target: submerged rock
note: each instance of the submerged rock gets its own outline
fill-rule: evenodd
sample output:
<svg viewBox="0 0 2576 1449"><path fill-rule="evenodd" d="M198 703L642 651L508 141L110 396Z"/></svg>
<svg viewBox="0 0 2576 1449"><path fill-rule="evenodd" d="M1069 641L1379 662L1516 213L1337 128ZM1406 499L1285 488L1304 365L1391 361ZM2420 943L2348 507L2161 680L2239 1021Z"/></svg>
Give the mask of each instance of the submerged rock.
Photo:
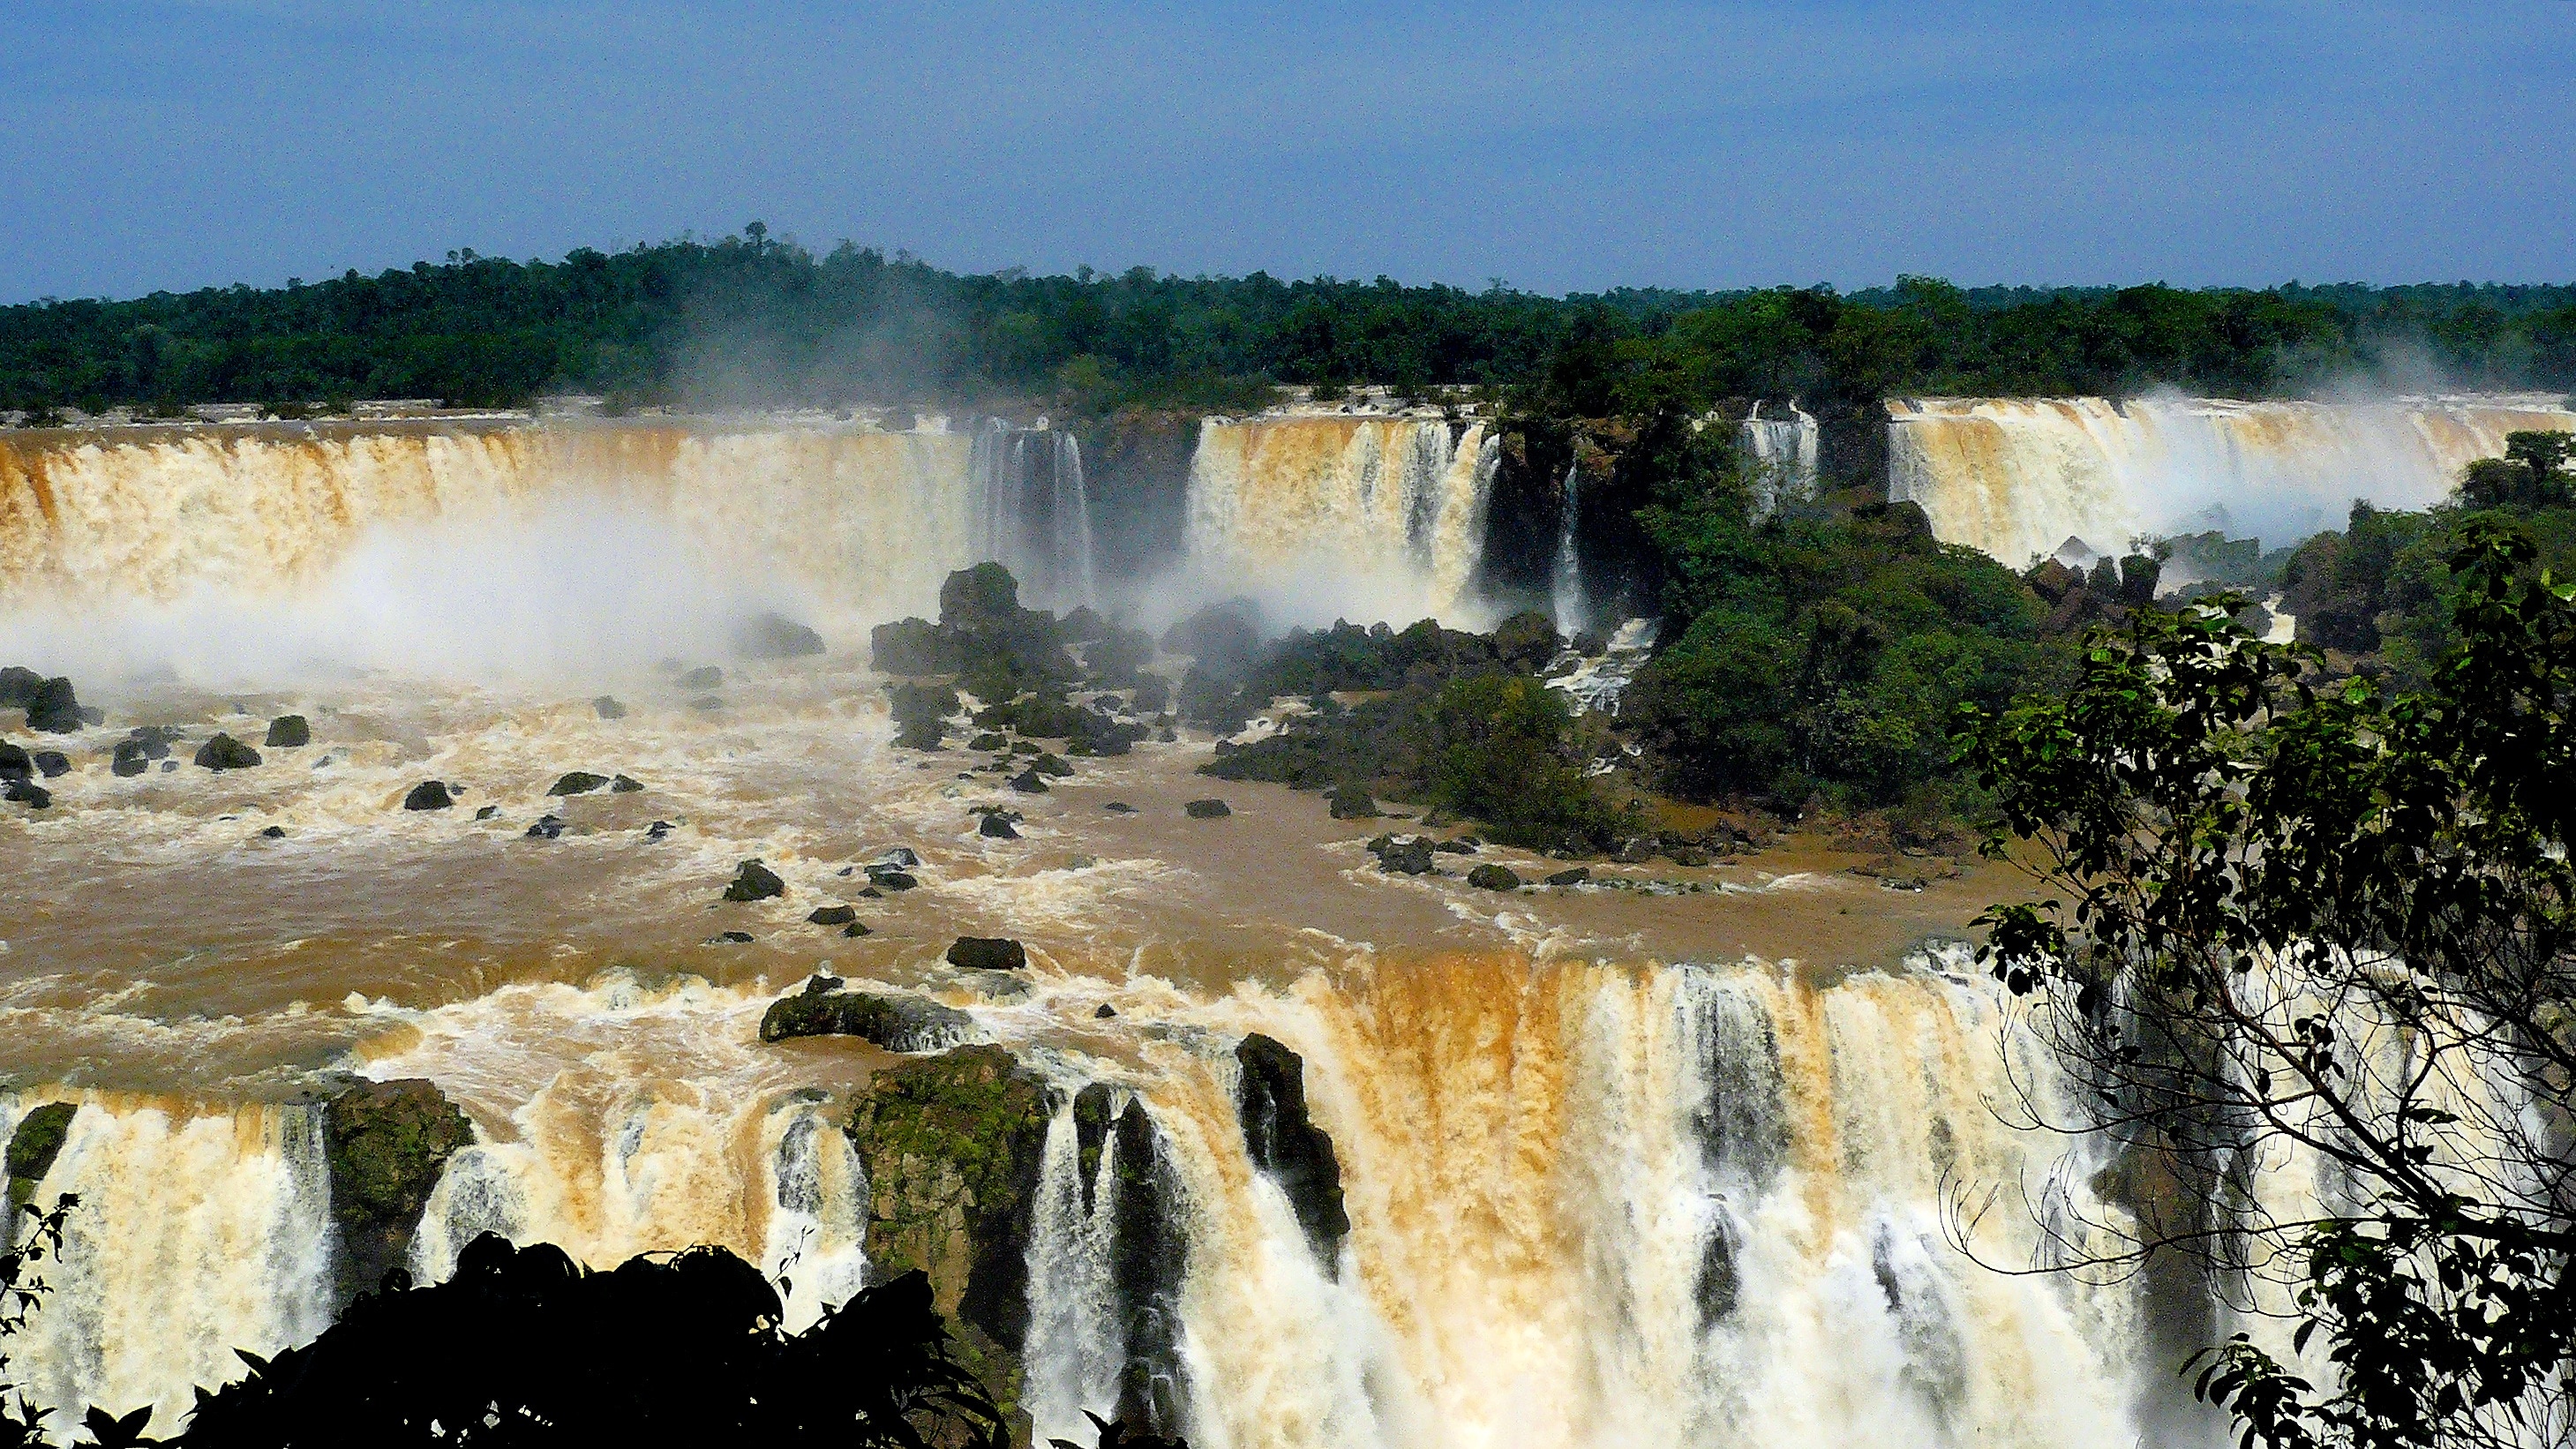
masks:
<svg viewBox="0 0 2576 1449"><path fill-rule="evenodd" d="M495 805L485 805L477 809L473 818L478 822L491 820L497 818L499 814L499 807Z"/></svg>
<svg viewBox="0 0 2576 1449"><path fill-rule="evenodd" d="M1022 970L1027 966L1027 955L1023 944L1016 939L960 937L949 947L945 957L949 964L965 970Z"/></svg>
<svg viewBox="0 0 2576 1449"><path fill-rule="evenodd" d="M524 833L524 838L551 840L559 839L568 824L560 817L546 813Z"/></svg>
<svg viewBox="0 0 2576 1449"><path fill-rule="evenodd" d="M969 1040L975 1027L970 1015L920 996L845 990L832 978L816 977L804 991L777 999L765 1012L758 1032L763 1042L827 1035L855 1036L893 1052L908 1053L943 1050Z"/></svg>
<svg viewBox="0 0 2576 1449"><path fill-rule="evenodd" d="M1549 874L1545 879L1548 885L1562 887L1574 886L1589 880L1590 874L1588 867L1575 867Z"/></svg>
<svg viewBox="0 0 2576 1449"><path fill-rule="evenodd" d="M722 894L726 901L747 902L784 896L786 889L783 879L756 858L740 862L737 875Z"/></svg>
<svg viewBox="0 0 2576 1449"><path fill-rule="evenodd" d="M1518 889L1522 884L1520 877L1507 867L1499 864L1487 863L1478 865L1468 872L1467 881L1471 887L1496 891L1510 891Z"/></svg>
<svg viewBox="0 0 2576 1449"><path fill-rule="evenodd" d="M361 1084L333 1096L323 1106L324 1155L329 1168L331 1211L341 1242L339 1296L342 1301L378 1286L388 1272L404 1263L416 1225L450 1156L475 1140L470 1120L432 1082L409 1079Z"/></svg>
<svg viewBox="0 0 2576 1449"><path fill-rule="evenodd" d="M1257 1033L1246 1036L1235 1051L1242 1072L1237 1087L1238 1115L1251 1161L1280 1184L1319 1259L1330 1269L1337 1260L1339 1243L1350 1227L1339 1176L1337 1155L1330 1136L1310 1121L1303 1081L1303 1058L1277 1040Z"/></svg>
<svg viewBox="0 0 2576 1449"><path fill-rule="evenodd" d="M724 671L718 666L704 666L683 673L675 683L683 691L701 692L720 688L724 681Z"/></svg>
<svg viewBox="0 0 2576 1449"><path fill-rule="evenodd" d="M825 652L825 642L814 629L773 612L763 612L750 619L736 630L733 642L736 656L752 659L773 659L817 655Z"/></svg>
<svg viewBox="0 0 2576 1449"><path fill-rule="evenodd" d="M309 722L305 716L291 714L277 717L271 721L264 742L268 748L296 748L310 745L311 733Z"/></svg>
<svg viewBox="0 0 2576 1449"><path fill-rule="evenodd" d="M1228 818L1232 812L1224 799L1204 798L1186 802L1183 808L1187 817L1194 819Z"/></svg>
<svg viewBox="0 0 2576 1449"><path fill-rule="evenodd" d="M258 832L261 837L267 839L284 839L287 833L283 826L277 825L271 825Z"/></svg>
<svg viewBox="0 0 2576 1449"><path fill-rule="evenodd" d="M448 809L454 804L453 798L444 781L431 780L417 785L404 797L402 808L407 811L427 811ZM477 819L486 818L478 814Z"/></svg>
<svg viewBox="0 0 2576 1449"><path fill-rule="evenodd" d="M588 772L575 770L562 775L547 792L548 797L567 797L593 792L610 783L607 777Z"/></svg>
<svg viewBox="0 0 2576 1449"><path fill-rule="evenodd" d="M643 783L620 772L612 778L610 785L611 793L641 793L646 787Z"/></svg>
<svg viewBox="0 0 2576 1449"><path fill-rule="evenodd" d="M78 1107L72 1102L50 1102L30 1109L20 1120L6 1145L7 1201L10 1222L15 1225L22 1209L31 1201L38 1187L58 1156Z"/></svg>
<svg viewBox="0 0 2576 1449"><path fill-rule="evenodd" d="M934 1307L960 1325L969 1349L1016 1353L1028 1326L1027 1259L1033 1208L1051 1110L1047 1082L997 1046L970 1046L904 1061L874 1075L853 1104L845 1129L867 1172L870 1273L925 1272L932 1286Z"/></svg>
<svg viewBox="0 0 2576 1449"><path fill-rule="evenodd" d="M1115 815L1130 815L1138 813L1135 807L1122 801L1110 801L1103 806L1104 812Z"/></svg>
<svg viewBox="0 0 2576 1449"><path fill-rule="evenodd" d="M629 713L626 707L612 696L602 695L591 701L598 717L605 720L623 719Z"/></svg>
<svg viewBox="0 0 2576 1449"><path fill-rule="evenodd" d="M218 772L259 766L263 762L258 751L236 740L227 733L218 732L197 750L192 760L197 766Z"/></svg>
<svg viewBox="0 0 2576 1449"><path fill-rule="evenodd" d="M675 828L670 821L656 819L645 831L648 839L657 841L665 837Z"/></svg>

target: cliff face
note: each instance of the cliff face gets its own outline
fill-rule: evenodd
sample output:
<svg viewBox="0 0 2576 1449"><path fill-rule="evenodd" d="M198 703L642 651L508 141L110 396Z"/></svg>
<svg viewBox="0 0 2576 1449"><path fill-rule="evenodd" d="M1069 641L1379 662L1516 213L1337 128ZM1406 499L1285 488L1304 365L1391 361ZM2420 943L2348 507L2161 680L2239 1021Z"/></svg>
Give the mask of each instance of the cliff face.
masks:
<svg viewBox="0 0 2576 1449"><path fill-rule="evenodd" d="M1199 418L1185 414L1135 411L1072 426L1082 450L1100 570L1104 580L1140 580L1180 561L1185 542L1186 502L1192 455L1198 439Z"/></svg>
<svg viewBox="0 0 2576 1449"><path fill-rule="evenodd" d="M449 1157L474 1140L473 1128L465 1115L428 1080L366 1082L330 1098L324 1112L324 1143L330 1178L332 1216L342 1244L336 1297L342 1302L377 1287L389 1272L404 1262L417 1225Z"/></svg>

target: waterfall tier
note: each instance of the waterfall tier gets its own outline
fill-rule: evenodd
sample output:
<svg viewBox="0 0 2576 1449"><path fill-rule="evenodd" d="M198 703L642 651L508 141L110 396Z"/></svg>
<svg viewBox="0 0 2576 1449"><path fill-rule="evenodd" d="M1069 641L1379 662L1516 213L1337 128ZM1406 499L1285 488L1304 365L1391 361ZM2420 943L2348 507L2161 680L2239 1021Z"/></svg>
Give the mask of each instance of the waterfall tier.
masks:
<svg viewBox="0 0 2576 1449"><path fill-rule="evenodd" d="M2462 396L2351 403L2243 402L2202 399L1928 399L1890 402L1889 497L1920 503L1942 540L1974 546L2017 568L2077 537L2096 551L2119 552L2136 537L2218 530L2279 545L2340 525L2355 498L2390 508L2421 509L2448 495L2467 461L2499 455L2511 430L2576 430L2576 419L2556 397Z"/></svg>

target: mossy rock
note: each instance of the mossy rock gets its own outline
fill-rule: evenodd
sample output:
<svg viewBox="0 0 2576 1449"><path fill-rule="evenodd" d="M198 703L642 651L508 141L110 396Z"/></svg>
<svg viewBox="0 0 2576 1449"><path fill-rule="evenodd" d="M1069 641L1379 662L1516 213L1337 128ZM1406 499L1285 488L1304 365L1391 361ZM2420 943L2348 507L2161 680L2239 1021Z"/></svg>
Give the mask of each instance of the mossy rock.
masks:
<svg viewBox="0 0 2576 1449"><path fill-rule="evenodd" d="M998 1046L972 1046L904 1062L877 1074L853 1104L845 1129L868 1170L872 1272L887 1276L919 1268L930 1277L938 1310L973 1326L1004 1348L1017 1349L1027 1327L1026 1253L1050 1110L1047 1083Z"/></svg>
<svg viewBox="0 0 2576 1449"><path fill-rule="evenodd" d="M967 1014L923 997L840 990L829 978L817 977L806 989L773 1002L761 1021L760 1038L765 1042L826 1035L853 1035L891 1051L903 1053L930 1051L956 1045L973 1034L973 1020Z"/></svg>
<svg viewBox="0 0 2576 1449"><path fill-rule="evenodd" d="M563 774L546 793L550 797L566 797L590 793L610 784L609 778L590 772L576 770Z"/></svg>
<svg viewBox="0 0 2576 1449"><path fill-rule="evenodd" d="M295 748L310 745L311 733L309 722L305 716L291 714L278 717L271 721L264 742L266 746L274 748Z"/></svg>
<svg viewBox="0 0 2576 1449"><path fill-rule="evenodd" d="M359 1084L330 1098L324 1106L324 1140L331 1185L331 1208L344 1247L339 1286L342 1299L374 1288L389 1270L403 1263L414 1230L450 1156L474 1140L472 1125L463 1112L428 1080L410 1079Z"/></svg>
<svg viewBox="0 0 2576 1449"><path fill-rule="evenodd" d="M78 1105L70 1102L51 1102L33 1108L21 1118L7 1145L6 1161L9 1222L16 1223L20 1209L32 1200L36 1189L60 1153Z"/></svg>

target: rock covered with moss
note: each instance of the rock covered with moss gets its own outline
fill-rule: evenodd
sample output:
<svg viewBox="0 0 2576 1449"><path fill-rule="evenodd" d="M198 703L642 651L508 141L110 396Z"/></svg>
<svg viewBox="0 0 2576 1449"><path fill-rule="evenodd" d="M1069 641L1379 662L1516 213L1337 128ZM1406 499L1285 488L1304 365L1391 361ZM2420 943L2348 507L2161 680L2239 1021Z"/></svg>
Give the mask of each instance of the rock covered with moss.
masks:
<svg viewBox="0 0 2576 1449"><path fill-rule="evenodd" d="M854 1101L844 1128L865 1167L870 1191L868 1239L872 1276L920 1270L930 1279L936 1309L957 1324L967 1357L1004 1401L1017 1398L1018 1353L1028 1326L1027 1251L1051 1106L1046 1082L998 1046L971 1046L901 1063L876 1074Z"/></svg>
<svg viewBox="0 0 2576 1449"><path fill-rule="evenodd" d="M60 1153L78 1105L70 1102L49 1102L30 1109L19 1121L6 1146L7 1198L10 1223L16 1224L20 1209L32 1201L37 1187Z"/></svg>
<svg viewBox="0 0 2576 1449"><path fill-rule="evenodd" d="M358 1084L329 1098L323 1108L323 1136L331 1186L331 1209L343 1248L338 1288L342 1299L373 1289L407 1254L414 1231L449 1157L475 1140L471 1124L463 1112L429 1080L407 1079Z"/></svg>
<svg viewBox="0 0 2576 1449"><path fill-rule="evenodd" d="M1330 1269L1337 1260L1339 1243L1351 1226L1344 1202L1335 1147L1329 1135L1311 1122L1303 1080L1303 1060L1296 1052L1274 1039L1256 1032L1245 1037L1235 1051L1241 1071L1236 1094L1239 1119L1252 1162L1279 1183L1318 1257Z"/></svg>
<svg viewBox="0 0 2576 1449"><path fill-rule="evenodd" d="M920 996L846 990L836 978L817 976L800 992L778 999L764 1012L759 1037L765 1042L826 1035L852 1035L898 1053L934 1051L957 1045L973 1035L973 1020L965 1013Z"/></svg>

